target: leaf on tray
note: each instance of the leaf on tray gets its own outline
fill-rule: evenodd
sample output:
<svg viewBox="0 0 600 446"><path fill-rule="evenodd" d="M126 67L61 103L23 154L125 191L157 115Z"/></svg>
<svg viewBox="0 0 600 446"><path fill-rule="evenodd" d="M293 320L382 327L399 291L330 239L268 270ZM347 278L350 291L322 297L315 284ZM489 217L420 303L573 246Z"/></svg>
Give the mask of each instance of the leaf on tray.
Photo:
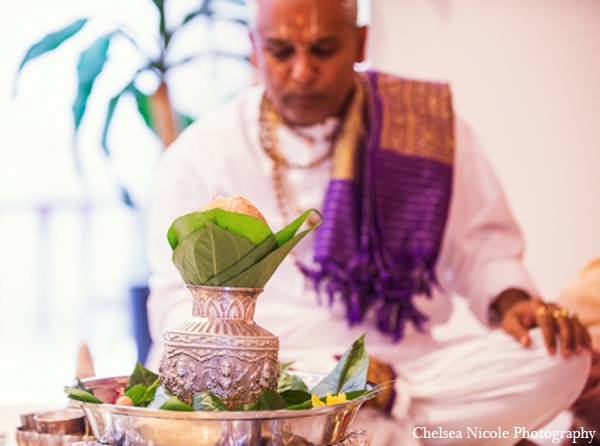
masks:
<svg viewBox="0 0 600 446"><path fill-rule="evenodd" d="M65 387L64 391L68 394L68 398L78 401L97 404L103 404L103 401L102 401L93 395L86 391L80 389L69 387Z"/></svg>
<svg viewBox="0 0 600 446"><path fill-rule="evenodd" d="M193 406L194 410L199 411L228 411L227 406L216 396L210 392L207 391L203 392L198 392L193 395Z"/></svg>
<svg viewBox="0 0 600 446"><path fill-rule="evenodd" d="M175 396L171 396L167 401L158 408L162 410L179 411L194 411L194 408L186 404L180 400Z"/></svg>
<svg viewBox="0 0 600 446"><path fill-rule="evenodd" d="M367 380L366 378L369 365L369 359L364 347L364 338L364 333L359 339L355 341L349 349L345 353L333 371L310 391L320 397L324 396L329 392L332 394L337 394L341 392L348 392L365 389Z"/></svg>
<svg viewBox="0 0 600 446"><path fill-rule="evenodd" d="M269 389L265 389L259 397L259 403L264 410L276 410L285 409L288 405L281 395L275 391Z"/></svg>
<svg viewBox="0 0 600 446"><path fill-rule="evenodd" d="M139 384L144 384L148 388L152 386L156 381L159 378L157 374L144 367L138 360L131 375L125 388L125 392L129 391L133 387Z"/></svg>

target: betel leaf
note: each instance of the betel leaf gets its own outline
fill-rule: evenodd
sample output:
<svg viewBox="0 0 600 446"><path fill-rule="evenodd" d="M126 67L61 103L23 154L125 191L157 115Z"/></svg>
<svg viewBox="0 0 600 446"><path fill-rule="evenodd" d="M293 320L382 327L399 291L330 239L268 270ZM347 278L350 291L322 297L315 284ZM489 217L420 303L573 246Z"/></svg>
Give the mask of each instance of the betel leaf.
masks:
<svg viewBox="0 0 600 446"><path fill-rule="evenodd" d="M250 252L239 261L227 269L221 272L208 281L205 285L212 286L219 286L234 277L237 276L264 258L279 247L275 236L273 235L250 251Z"/></svg>
<svg viewBox="0 0 600 446"><path fill-rule="evenodd" d="M266 224L260 220L248 215L226 211L221 209L216 208L207 211L190 213L176 219L171 226L167 234L167 237L172 248L175 249L182 240L206 224L206 220L210 220L216 225L221 228L242 236L253 242L257 246L273 235L272 232Z"/></svg>
<svg viewBox="0 0 600 446"><path fill-rule="evenodd" d="M186 404L180 400L176 396L172 396L158 408L162 410L179 411L194 411L194 408Z"/></svg>
<svg viewBox="0 0 600 446"><path fill-rule="evenodd" d="M280 375L279 375L277 391L281 393L288 390L300 390L308 392L308 388L302 379L297 376L298 375L293 375L287 372L288 368L294 363L289 363L281 364L280 367Z"/></svg>
<svg viewBox="0 0 600 446"><path fill-rule="evenodd" d="M88 48L81 53L77 68L78 76L78 90L77 95L72 107L76 131L78 129L86 109L88 99L97 76L100 74L107 59L107 54L110 41L116 32L111 32L99 38Z"/></svg>
<svg viewBox="0 0 600 446"><path fill-rule="evenodd" d="M88 19L79 19L67 26L55 32L48 34L41 40L30 47L25 56L18 69L17 74L19 73L27 62L57 48L68 39L80 31L87 22Z"/></svg>
<svg viewBox="0 0 600 446"><path fill-rule="evenodd" d="M285 409L288 405L281 395L274 390L266 389L261 394L258 401L264 410L276 410Z"/></svg>
<svg viewBox="0 0 600 446"><path fill-rule="evenodd" d="M297 235L280 247L268 255L263 259L241 273L223 283L221 286L259 288L263 288L284 259L298 243L309 233L316 228L319 224L313 227L308 229Z"/></svg>
<svg viewBox="0 0 600 446"><path fill-rule="evenodd" d="M145 384L140 383L130 388L124 395L128 397L133 401L134 406L139 406L143 400L143 396L144 396L148 388Z"/></svg>
<svg viewBox="0 0 600 446"><path fill-rule="evenodd" d="M92 389L84 384L77 376L76 378L76 384L75 388L85 391L93 395L94 395L94 393Z"/></svg>
<svg viewBox="0 0 600 446"><path fill-rule="evenodd" d="M158 378L159 379L158 375L146 368L138 361L137 361L132 374L131 374L125 389L126 392L133 387L139 384L144 384L148 388L154 385Z"/></svg>
<svg viewBox="0 0 600 446"><path fill-rule="evenodd" d="M67 387L63 390L68 394L68 398L79 401L97 404L103 404L103 401L102 401L90 393L86 391L80 389L69 387Z"/></svg>
<svg viewBox="0 0 600 446"><path fill-rule="evenodd" d="M287 410L303 410L310 409L313 407L310 398L308 400L302 403L293 405L289 405L286 409Z"/></svg>
<svg viewBox="0 0 600 446"><path fill-rule="evenodd" d="M284 228L275 234L276 237L280 246L284 245L286 243L293 238L297 231L308 218L311 213L314 212L319 216L321 220L315 227L319 225L322 221L322 217L320 213L315 209L309 209L302 214Z"/></svg>
<svg viewBox="0 0 600 446"><path fill-rule="evenodd" d="M292 389L281 392L280 394L283 399L287 405L294 405L301 404L305 402L310 400L311 396L309 392L301 390L290 390Z"/></svg>
<svg viewBox="0 0 600 446"><path fill-rule="evenodd" d="M239 235L243 236L251 241L256 245L260 244L268 238L273 235L269 227L262 221L256 218L246 214L232 212L217 208L202 212L208 219L221 228L226 229Z"/></svg>
<svg viewBox="0 0 600 446"><path fill-rule="evenodd" d="M205 215L199 212L189 213L176 219L172 224L167 233L167 238L172 248L175 249L182 240L205 225L208 220Z"/></svg>
<svg viewBox="0 0 600 446"><path fill-rule="evenodd" d="M233 410L234 411L258 411L262 410L262 406L258 402L254 402L252 403L248 403L241 406Z"/></svg>
<svg viewBox="0 0 600 446"><path fill-rule="evenodd" d="M315 394L320 397L324 397L328 391L332 394L337 394L341 392L348 392L358 390L364 390L366 387L367 378L366 378L369 365L369 359L364 347L364 340L365 334L355 341L352 345L345 353L333 371L311 390L311 393Z"/></svg>
<svg viewBox="0 0 600 446"><path fill-rule="evenodd" d="M199 411L228 411L227 406L216 396L210 392L207 391L203 392L198 392L193 395L193 406L194 410Z"/></svg>
<svg viewBox="0 0 600 446"><path fill-rule="evenodd" d="M203 285L220 272L228 268L237 262L252 250L256 246L244 237L218 227L210 221L206 221L205 226L192 233L180 242L173 252L173 262L180 272L185 283L193 285Z"/></svg>

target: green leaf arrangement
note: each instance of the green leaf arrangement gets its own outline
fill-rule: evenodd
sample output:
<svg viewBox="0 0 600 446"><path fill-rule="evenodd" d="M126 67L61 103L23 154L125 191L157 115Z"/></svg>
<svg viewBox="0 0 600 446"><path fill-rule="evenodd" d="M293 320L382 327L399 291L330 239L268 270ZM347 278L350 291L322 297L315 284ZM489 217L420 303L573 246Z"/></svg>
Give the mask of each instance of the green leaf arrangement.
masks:
<svg viewBox="0 0 600 446"><path fill-rule="evenodd" d="M282 230L274 234L264 222L251 216L215 208L207 211L188 214L176 219L168 231L167 238L173 250L172 258L185 283L190 285L263 288L283 260L304 237L322 223L322 218L317 210L312 209L305 212ZM301 232L297 232L313 211L321 218L317 224Z"/></svg>
<svg viewBox="0 0 600 446"><path fill-rule="evenodd" d="M298 410L313 409L311 398L313 394L325 403L327 393L336 394L345 393L347 401L366 399L380 392L380 386L367 389L366 371L369 365L369 360L364 345L364 334L350 346L332 372L323 378L311 391L301 378L288 372L291 363L282 364L277 390L264 390L257 402L249 403L232 410L235 411ZM186 405L164 387L159 385L157 375L146 369L138 362L125 388L125 395L131 398L135 406L174 411L228 411L226 405L216 396L210 392L198 392L193 395L193 406ZM66 387L65 391L69 398L86 403L103 404L84 384L78 381L76 387Z"/></svg>

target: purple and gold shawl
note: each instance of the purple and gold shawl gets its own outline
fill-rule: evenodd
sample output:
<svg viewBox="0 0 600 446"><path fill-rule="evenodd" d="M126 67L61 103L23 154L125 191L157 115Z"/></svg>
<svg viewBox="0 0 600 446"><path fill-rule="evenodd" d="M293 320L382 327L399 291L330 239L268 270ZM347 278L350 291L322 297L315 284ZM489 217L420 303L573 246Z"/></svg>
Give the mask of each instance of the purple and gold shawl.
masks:
<svg viewBox="0 0 600 446"><path fill-rule="evenodd" d="M341 298L346 307L348 321L352 324L361 322L370 308L375 310L379 329L397 340L403 339L405 323L410 320L419 331L427 319L413 304L411 296L423 293L430 296L431 286L437 284L434 271L448 214L452 180L454 144L451 98L448 85L407 80L375 72L368 72L362 75L367 105L366 136L352 157L334 156L334 172L326 193L323 209L324 225L316 232L315 261L321 268L310 274L318 287L322 282L330 300ZM345 160L354 164L350 167L336 168L335 164Z"/></svg>

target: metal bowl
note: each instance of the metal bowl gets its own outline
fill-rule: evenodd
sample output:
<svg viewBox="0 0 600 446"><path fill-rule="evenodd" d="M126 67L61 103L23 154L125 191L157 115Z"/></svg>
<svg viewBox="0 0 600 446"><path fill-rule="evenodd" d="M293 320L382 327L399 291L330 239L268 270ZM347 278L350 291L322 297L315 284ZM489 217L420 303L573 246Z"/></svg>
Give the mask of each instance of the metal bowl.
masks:
<svg viewBox="0 0 600 446"><path fill-rule="evenodd" d="M92 431L100 443L127 446L183 446L187 445L202 446L289 446L326 445L344 441L348 433L348 429L358 409L366 401L379 393L375 392L369 396L337 405L294 411L282 410L239 412L181 412L104 404L80 403L89 421ZM89 379L84 381L101 401L110 402L123 393L128 376ZM310 388L319 381L323 375L303 373L296 373Z"/></svg>

